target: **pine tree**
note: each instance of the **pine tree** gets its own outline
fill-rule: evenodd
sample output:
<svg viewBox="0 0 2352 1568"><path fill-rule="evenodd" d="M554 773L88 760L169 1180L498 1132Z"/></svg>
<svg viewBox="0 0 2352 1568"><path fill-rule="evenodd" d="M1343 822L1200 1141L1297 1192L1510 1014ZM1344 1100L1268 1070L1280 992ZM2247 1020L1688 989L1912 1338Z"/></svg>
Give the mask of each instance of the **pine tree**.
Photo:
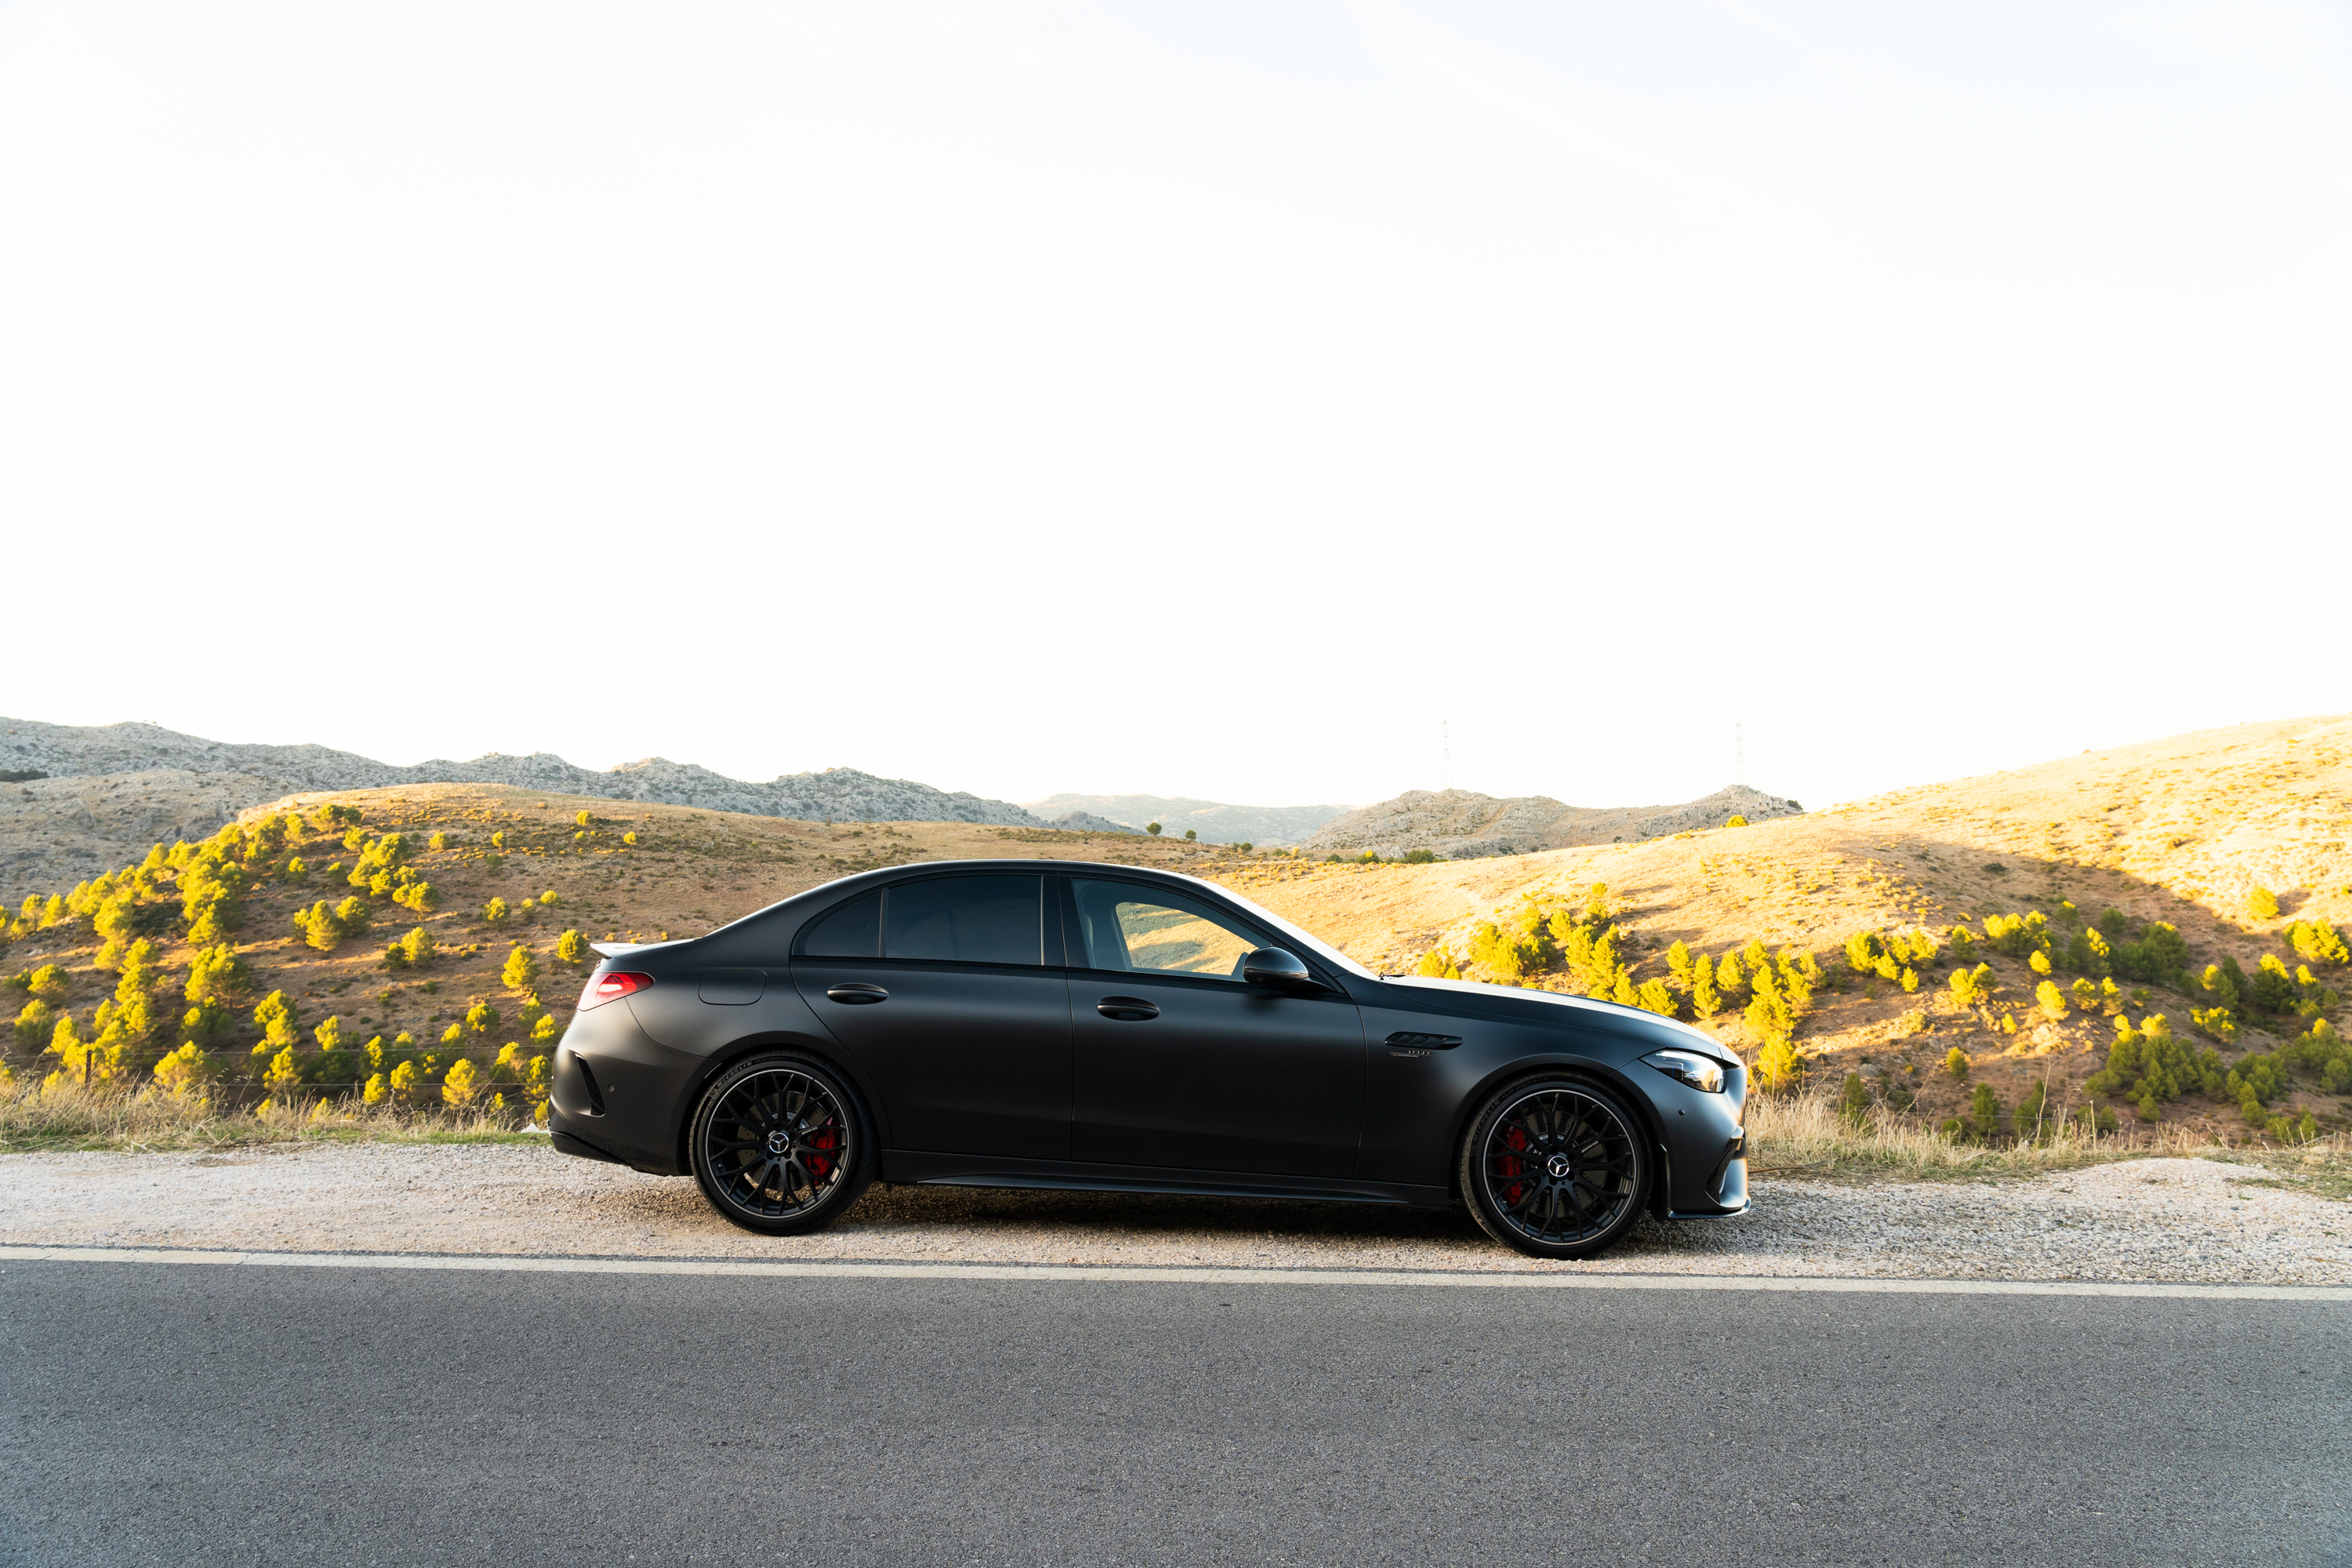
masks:
<svg viewBox="0 0 2352 1568"><path fill-rule="evenodd" d="M1718 962L1717 972L1717 987L1727 997L1736 994L1744 985L1744 976L1737 953L1733 952L1727 952Z"/></svg>
<svg viewBox="0 0 2352 1568"><path fill-rule="evenodd" d="M520 993L530 989L537 978L539 971L537 963L530 949L518 942L512 948L505 963L501 976L502 982L509 990Z"/></svg>
<svg viewBox="0 0 2352 1568"><path fill-rule="evenodd" d="M299 1014L282 990L273 990L254 1010L254 1022L264 1029L263 1045L272 1048L290 1047L296 1042Z"/></svg>
<svg viewBox="0 0 2352 1568"><path fill-rule="evenodd" d="M1687 992L1691 987L1693 962L1690 951L1684 942L1678 939L1670 944L1665 956L1670 974L1674 983Z"/></svg>
<svg viewBox="0 0 2352 1568"><path fill-rule="evenodd" d="M2257 885L2250 890L2245 903L2249 917L2255 921L2273 921L2281 911L2276 895L2265 888Z"/></svg>
<svg viewBox="0 0 2352 1568"><path fill-rule="evenodd" d="M1973 1092L1969 1120L1971 1131L1981 1140L1990 1142L2000 1133L2003 1118L2002 1109L1994 1089L1989 1084L1978 1084Z"/></svg>
<svg viewBox="0 0 2352 1568"><path fill-rule="evenodd" d="M1701 1019L1711 1019L1721 1009L1722 998L1715 984L1713 964L1702 955L1693 963L1691 992L1694 1012Z"/></svg>
<svg viewBox="0 0 2352 1568"><path fill-rule="evenodd" d="M1965 1051L1958 1046L1953 1046L1948 1052L1944 1061L1945 1069L1955 1079L1965 1081L1969 1075L1971 1064Z"/></svg>
<svg viewBox="0 0 2352 1568"><path fill-rule="evenodd" d="M468 1010L465 1017L466 1027L472 1033L478 1035L487 1034L497 1027L499 1018L499 1011L487 1001L477 1001Z"/></svg>
<svg viewBox="0 0 2352 1568"><path fill-rule="evenodd" d="M585 961L590 950L581 932L575 928L564 931L557 940L555 953L560 962L575 965Z"/></svg>
<svg viewBox="0 0 2352 1568"><path fill-rule="evenodd" d="M2063 1021L2069 1015L2069 1007L2062 993L2053 981L2045 979L2036 988L2037 1004L2042 1014L2053 1022Z"/></svg>
<svg viewBox="0 0 2352 1568"><path fill-rule="evenodd" d="M198 951L194 956L184 994L186 1000L194 1004L211 1000L226 1004L246 989L250 978L247 966L229 944L222 943Z"/></svg>
<svg viewBox="0 0 2352 1568"><path fill-rule="evenodd" d="M1840 1107L1842 1115L1850 1127L1859 1129L1865 1123L1870 1105L1870 1097L1864 1081L1858 1071L1850 1071L1846 1076L1842 1089Z"/></svg>

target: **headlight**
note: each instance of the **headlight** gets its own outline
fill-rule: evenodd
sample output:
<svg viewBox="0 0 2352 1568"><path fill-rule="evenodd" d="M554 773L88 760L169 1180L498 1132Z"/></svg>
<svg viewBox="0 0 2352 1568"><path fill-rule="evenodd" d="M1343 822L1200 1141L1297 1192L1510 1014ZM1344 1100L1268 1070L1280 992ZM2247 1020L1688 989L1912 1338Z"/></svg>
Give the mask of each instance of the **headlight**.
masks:
<svg viewBox="0 0 2352 1568"><path fill-rule="evenodd" d="M1719 1062L1697 1053L1675 1049L1664 1049L1642 1058L1643 1062L1693 1088L1706 1092L1722 1092L1725 1087L1725 1069Z"/></svg>

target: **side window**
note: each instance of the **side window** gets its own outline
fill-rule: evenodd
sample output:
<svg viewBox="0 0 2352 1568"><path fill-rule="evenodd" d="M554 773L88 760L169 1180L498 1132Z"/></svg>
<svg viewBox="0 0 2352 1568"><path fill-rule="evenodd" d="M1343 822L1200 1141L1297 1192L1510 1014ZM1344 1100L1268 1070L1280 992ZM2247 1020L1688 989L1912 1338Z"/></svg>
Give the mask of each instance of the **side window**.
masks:
<svg viewBox="0 0 2352 1568"><path fill-rule="evenodd" d="M1128 883L1074 879L1072 885L1087 964L1094 969L1200 974L1239 979L1243 959L1259 944L1259 940L1222 912L1183 896Z"/></svg>
<svg viewBox="0 0 2352 1568"><path fill-rule="evenodd" d="M889 889L885 916L884 953L892 959L1034 964L1041 963L1042 879L1037 876L981 875L932 879L897 885Z"/></svg>
<svg viewBox="0 0 2352 1568"><path fill-rule="evenodd" d="M800 949L806 955L815 957L877 957L880 952L881 894L878 890L859 897L823 915L809 928Z"/></svg>

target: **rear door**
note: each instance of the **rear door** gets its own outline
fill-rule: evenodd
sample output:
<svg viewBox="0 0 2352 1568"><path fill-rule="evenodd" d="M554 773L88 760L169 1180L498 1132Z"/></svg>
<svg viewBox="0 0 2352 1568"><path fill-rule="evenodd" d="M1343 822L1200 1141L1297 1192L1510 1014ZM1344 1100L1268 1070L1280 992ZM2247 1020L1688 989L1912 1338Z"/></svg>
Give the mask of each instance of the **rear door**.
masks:
<svg viewBox="0 0 2352 1568"><path fill-rule="evenodd" d="M1362 1120L1366 1056L1358 1008L1342 992L1311 997L1279 994L1240 979L1240 959L1273 939L1207 900L1146 884L1074 877L1066 879L1075 1078L1071 1158L1082 1163L1205 1172L1342 1177L1353 1174Z"/></svg>
<svg viewBox="0 0 2352 1568"><path fill-rule="evenodd" d="M1068 1158L1071 1074L1068 983L1062 963L1058 908L1044 899L1045 879L1034 873L979 873L914 879L867 894L811 922L793 959L794 984L827 1027L852 1047L876 1079L891 1147L906 1151L1056 1160Z"/></svg>

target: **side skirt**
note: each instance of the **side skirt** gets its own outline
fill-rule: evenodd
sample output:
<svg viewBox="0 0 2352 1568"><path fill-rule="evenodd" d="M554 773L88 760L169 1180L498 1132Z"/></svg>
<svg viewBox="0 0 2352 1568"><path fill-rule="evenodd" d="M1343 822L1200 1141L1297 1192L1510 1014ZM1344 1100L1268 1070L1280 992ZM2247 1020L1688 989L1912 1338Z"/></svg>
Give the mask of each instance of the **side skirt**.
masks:
<svg viewBox="0 0 2352 1568"><path fill-rule="evenodd" d="M1048 1190L1150 1193L1184 1195L1273 1198L1439 1207L1450 1206L1454 1199L1445 1187L1368 1182L1350 1179L1270 1175L1018 1160L998 1157L885 1150L880 1156L880 1179L894 1184Z"/></svg>

